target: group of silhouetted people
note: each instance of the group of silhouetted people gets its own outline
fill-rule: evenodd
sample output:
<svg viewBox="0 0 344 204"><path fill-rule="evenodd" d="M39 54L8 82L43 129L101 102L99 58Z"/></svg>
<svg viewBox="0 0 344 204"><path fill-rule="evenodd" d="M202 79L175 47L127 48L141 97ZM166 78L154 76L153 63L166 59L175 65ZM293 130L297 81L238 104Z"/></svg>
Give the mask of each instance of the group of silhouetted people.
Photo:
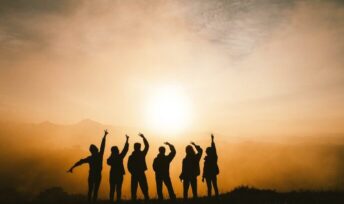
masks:
<svg viewBox="0 0 344 204"><path fill-rule="evenodd" d="M137 189L139 184L145 200L149 200L148 185L145 173L147 169L146 156L149 149L149 143L143 134L139 133L139 136L143 139L144 147L141 151L141 143L134 143L134 150L129 157L127 167L131 175L131 196L132 200L136 200ZM98 196L98 192L101 180L101 173L107 133L109 132L105 129L101 144L100 151L93 143L88 150L92 153L89 157L82 159L74 164L68 171L72 173L74 168L83 164L89 163L88 192L88 198L89 202L95 203ZM203 151L201 147L193 142L186 147L186 155L182 163L182 171L179 177L183 184L183 193L184 199L188 199L188 191L190 184L194 198L197 198L197 178L200 174L200 166L199 164ZM153 163L153 167L155 174L157 193L159 200L163 200L162 188L164 183L166 185L170 199L175 201L176 197L174 192L169 172L170 164L176 154L175 146L167 142L165 144L169 147L170 152L167 156L165 153L167 149L163 146L159 147L159 152ZM121 201L121 194L123 179L125 172L123 160L127 153L129 148L129 136L126 134L126 141L123 149L121 153L116 145L111 148L111 154L107 160L107 164L111 167L109 180L110 184L110 201L113 202L116 191L117 201ZM214 141L214 136L211 134L211 146L206 149L206 155L204 159L204 165L202 181L206 180L209 198L212 193L212 185L215 192L215 196L218 196L217 177L219 170L217 163L218 158ZM193 145L197 151L194 150Z"/></svg>

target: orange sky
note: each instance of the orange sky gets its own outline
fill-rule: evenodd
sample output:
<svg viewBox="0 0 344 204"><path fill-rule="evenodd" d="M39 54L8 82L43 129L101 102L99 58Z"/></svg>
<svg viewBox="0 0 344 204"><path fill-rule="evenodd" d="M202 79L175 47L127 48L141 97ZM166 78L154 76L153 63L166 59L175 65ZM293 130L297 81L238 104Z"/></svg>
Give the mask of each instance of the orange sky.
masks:
<svg viewBox="0 0 344 204"><path fill-rule="evenodd" d="M144 0L106 0L92 1L70 0L0 0L0 143L8 156L2 157L1 161L11 160L11 165L2 170L8 174L2 183L12 183L12 176L20 187L43 189L53 185L63 186L68 192L85 192L87 168L82 166L74 175L66 175L65 170L75 161L88 154L87 150L90 143L99 143L104 126L86 119L91 119L103 124L112 125L106 151L107 157L111 145L121 145L124 133L130 134L132 143L140 139L136 137L137 131L143 131L148 137L152 144L148 157L148 176L152 179L151 163L159 145L167 139L176 145L178 153L173 165L172 179L178 194L181 195L181 183L177 180L185 145L194 140L205 148L209 143L209 134L214 131L219 150L220 180L221 192L225 192L239 185L246 184L264 188L287 190L303 188L312 189L343 189L343 172L344 92L344 3L339 0L318 1L274 0L247 1L237 0ZM108 168L104 167L104 178L101 189L101 196L106 197L108 188L107 178ZM1 123L5 120L28 122L32 125L23 124ZM21 168L29 158L38 164ZM150 179L150 194L155 193L154 180ZM128 192L129 178L125 178L125 196ZM203 185L200 193L206 193ZM75 124L69 126L55 124Z"/></svg>
<svg viewBox="0 0 344 204"><path fill-rule="evenodd" d="M287 1L279 2L266 0L262 2L220 1L105 1L98 2L62 1L58 4L51 1L18 2L5 0L2 4L0 27L0 112L6 119L38 122L47 120L59 123L73 123L88 117L112 125L148 128L147 102L153 99L157 89L170 85L181 87L190 107L190 121L184 130L217 132L243 136L260 136L280 134L298 134L341 133L344 126L344 85L343 60L344 44L343 37L344 7L340 1Z"/></svg>

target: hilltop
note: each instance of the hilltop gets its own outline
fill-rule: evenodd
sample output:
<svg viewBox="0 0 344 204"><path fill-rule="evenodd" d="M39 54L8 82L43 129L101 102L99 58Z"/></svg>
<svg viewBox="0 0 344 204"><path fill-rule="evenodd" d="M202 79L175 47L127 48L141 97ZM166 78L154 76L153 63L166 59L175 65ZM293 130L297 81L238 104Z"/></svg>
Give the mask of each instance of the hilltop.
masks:
<svg viewBox="0 0 344 204"><path fill-rule="evenodd" d="M161 203L198 204L212 204L216 203L221 204L295 204L342 204L344 201L344 192L340 191L302 191L278 192L274 190L260 189L241 186L227 193L221 194L218 198L214 198L201 197L197 199L192 199L185 201L182 199L178 199L174 202L167 200L162 202L155 199L151 200L148 202L139 201L134 203L148 203L157 204ZM84 204L88 203L85 196L76 194L68 194L59 187L52 187L41 192L36 196L31 196L9 189L0 191L0 201L9 204ZM106 200L99 200L98 203L110 203ZM133 202L124 199L123 203L129 204Z"/></svg>

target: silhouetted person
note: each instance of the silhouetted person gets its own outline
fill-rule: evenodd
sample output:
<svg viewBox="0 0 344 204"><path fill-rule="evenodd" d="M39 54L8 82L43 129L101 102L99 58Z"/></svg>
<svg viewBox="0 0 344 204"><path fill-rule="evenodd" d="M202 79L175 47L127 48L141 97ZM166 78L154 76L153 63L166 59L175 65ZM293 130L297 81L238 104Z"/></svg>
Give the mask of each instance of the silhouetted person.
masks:
<svg viewBox="0 0 344 204"><path fill-rule="evenodd" d="M215 193L216 198L218 195L217 176L219 174L219 170L217 162L218 158L216 148L214 141L214 136L212 133L211 138L211 147L207 147L206 150L206 154L207 154L204 159L204 163L203 176L202 180L204 183L204 179L206 180L208 193L208 197L211 197L212 190L212 186L213 186Z"/></svg>
<svg viewBox="0 0 344 204"><path fill-rule="evenodd" d="M191 183L192 192L194 198L197 198L197 178L200 174L200 169L199 162L201 158L203 151L201 147L192 142L191 144L196 148L197 152L197 155L195 152L192 146L188 145L186 148L186 155L184 159L183 158L182 169L182 173L181 173L179 178L183 181L183 193L184 199L188 199L188 190Z"/></svg>
<svg viewBox="0 0 344 204"><path fill-rule="evenodd" d="M104 135L101 144L100 151L98 151L98 148L93 144L90 145L89 150L92 153L89 157L82 159L74 164L68 171L68 172L72 173L74 168L83 164L88 163L89 165L88 189L88 201L91 202L95 203L97 199L98 195L98 192L101 180L101 175L103 158L106 140L106 135L107 137L108 131L104 129ZM92 199L92 195L93 193L93 197Z"/></svg>
<svg viewBox="0 0 344 204"><path fill-rule="evenodd" d="M159 149L159 153L155 159L154 160L153 164L153 168L155 172L156 183L158 198L159 200L163 200L163 197L162 186L164 182L166 186L167 187L170 199L175 200L176 198L172 185L170 177L169 170L170 164L176 154L176 151L173 145L167 142L165 144L169 146L171 152L167 155L165 155L165 151L166 151L165 147L161 146Z"/></svg>
<svg viewBox="0 0 344 204"><path fill-rule="evenodd" d="M111 154L109 158L107 159L107 163L110 167L111 165L110 174L110 179L109 177L110 185L110 201L113 202L114 200L114 196L115 190L117 193L117 201L120 202L121 200L121 193L123 181L123 176L125 173L124 165L123 164L123 160L126 155L128 151L129 145L128 141L129 137L130 136L126 135L126 142L123 149L121 153L119 153L119 150L117 146L113 146L111 149Z"/></svg>
<svg viewBox="0 0 344 204"><path fill-rule="evenodd" d="M139 184L145 199L145 200L149 200L148 188L147 179L145 173L147 169L145 158L149 148L149 146L148 142L143 134L139 133L139 135L143 140L144 144L144 148L142 152L141 149L141 144L139 143L135 143L134 146L134 150L132 154L130 156L128 160L128 169L131 174L131 194L132 200L136 200L136 196L138 184Z"/></svg>

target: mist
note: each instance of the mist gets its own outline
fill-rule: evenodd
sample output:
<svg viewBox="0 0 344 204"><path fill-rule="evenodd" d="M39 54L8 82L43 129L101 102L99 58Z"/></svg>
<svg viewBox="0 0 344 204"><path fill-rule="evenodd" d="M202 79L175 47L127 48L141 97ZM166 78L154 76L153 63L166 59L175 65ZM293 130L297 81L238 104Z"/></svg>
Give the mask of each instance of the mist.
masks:
<svg viewBox="0 0 344 204"><path fill-rule="evenodd" d="M83 194L87 191L87 179L88 169L87 165L80 167L71 174L66 172L73 163L89 155L88 148L91 143L100 145L102 129L108 128L110 132L107 142L104 159L109 158L111 146L118 145L121 150L125 142L124 131L130 135L130 143L129 154L133 149L132 144L140 141L136 129L128 129L100 124L90 120L85 120L76 124L70 125L57 125L49 122L38 124L24 124L2 123L0 131L1 137L1 148L4 155L0 161L4 164L1 170L1 178L0 182L4 188L13 188L23 192L37 193L53 186L62 186L67 192ZM268 142L250 141L243 138L237 138L226 143L226 135L216 135L216 141L219 154L219 165L220 169L219 182L220 191L224 193L242 185L286 191L303 189L312 190L344 190L343 175L344 139L343 135L328 135L318 136L316 141L310 140L306 137L288 138L290 142ZM153 160L158 153L158 148L167 139L150 132L146 133L151 147L147 156L149 192L153 198L156 194L152 165ZM182 184L178 178L181 171L182 159L185 155L185 147L189 142L173 139L169 139L176 147L178 153L171 166L171 177L178 197L182 195ZM203 149L210 145L209 135L199 132L183 136L201 145ZM109 187L108 179L109 167L104 163L100 192L101 198L107 198ZM128 199L130 194L130 175L125 164L126 172L123 187L123 194ZM199 181L201 195L205 195L205 184ZM203 166L203 160L201 160L201 169ZM124 164L128 163L126 157Z"/></svg>
<svg viewBox="0 0 344 204"><path fill-rule="evenodd" d="M153 144L148 157L148 177L153 178L151 164L159 145L168 140L177 145L178 154L173 164L172 175L177 194L181 196L181 183L177 180L185 145L194 140L204 148L209 145L209 134L214 131L218 143L220 172L220 190L224 193L239 185L249 185L283 191L297 189L343 189L344 77L344 4L340 1L305 1L195 0L185 1L145 0L102 0L98 1L62 0L58 1L48 0L0 0L0 122L0 146L4 155L1 162L6 164L1 170L0 184L35 193L50 186L61 186L69 192L82 193L86 191L87 167L81 167L73 176L64 173L72 163L87 155L88 146L92 143L99 145L102 130L107 127L114 137L109 140L105 157L109 154L109 147L114 144L122 148L125 132L132 136L131 143L137 140L134 136L140 131L145 132ZM155 89L173 84L182 87L191 104L191 124L176 137L169 136L168 132L155 132L147 124L150 119L145 103L153 98ZM104 167L101 194L102 198L107 196L108 167ZM128 172L124 181L124 195L128 196ZM154 183L150 178L150 194L155 196ZM78 122L86 118L99 122L88 121Z"/></svg>

